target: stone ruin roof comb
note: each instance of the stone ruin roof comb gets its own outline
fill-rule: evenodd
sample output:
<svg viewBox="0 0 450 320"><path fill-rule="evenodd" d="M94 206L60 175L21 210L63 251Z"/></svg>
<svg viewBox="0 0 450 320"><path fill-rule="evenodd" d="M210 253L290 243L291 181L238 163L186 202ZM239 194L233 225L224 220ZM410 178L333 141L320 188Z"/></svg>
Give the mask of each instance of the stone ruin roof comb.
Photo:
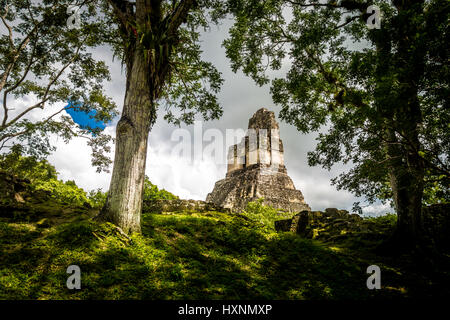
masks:
<svg viewBox="0 0 450 320"><path fill-rule="evenodd" d="M228 155L228 165L225 179L217 181L212 192L207 195L206 201L220 207L227 208L237 212L244 210L248 202L263 198L264 203L278 209L293 212L311 209L306 203L300 190L295 189L292 179L288 176L284 161L284 149L279 133L279 126L273 112L261 107L249 120L249 129L254 129L253 134L249 131L247 136L239 143L230 147Z"/></svg>
<svg viewBox="0 0 450 320"><path fill-rule="evenodd" d="M275 115L273 111L270 111L265 108L261 108L249 119L248 128L251 129L265 129L269 130L274 129L279 129L279 126L276 120Z"/></svg>

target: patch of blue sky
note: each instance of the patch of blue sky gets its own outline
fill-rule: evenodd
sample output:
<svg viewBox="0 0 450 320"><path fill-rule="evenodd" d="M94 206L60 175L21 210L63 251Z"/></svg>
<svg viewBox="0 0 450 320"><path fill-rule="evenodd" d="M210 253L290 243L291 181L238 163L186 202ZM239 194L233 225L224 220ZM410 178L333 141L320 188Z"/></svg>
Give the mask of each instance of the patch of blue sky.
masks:
<svg viewBox="0 0 450 320"><path fill-rule="evenodd" d="M80 128L85 129L91 131L99 129L104 130L108 123L95 119L95 115L97 114L97 110L92 110L88 112L81 109L81 103L75 103L69 100L65 110L72 118L74 122L78 124Z"/></svg>

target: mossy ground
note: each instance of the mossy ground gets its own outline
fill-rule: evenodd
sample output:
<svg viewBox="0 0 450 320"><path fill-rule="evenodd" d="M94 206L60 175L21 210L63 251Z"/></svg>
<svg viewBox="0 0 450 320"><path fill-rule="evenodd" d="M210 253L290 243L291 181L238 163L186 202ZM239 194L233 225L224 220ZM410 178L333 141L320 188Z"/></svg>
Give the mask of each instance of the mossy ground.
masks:
<svg viewBox="0 0 450 320"><path fill-rule="evenodd" d="M89 219L95 214L95 210L64 208L50 210L48 215L34 216L32 220L23 215L0 218L0 299L356 299L410 297L435 297L448 295L448 272L437 277L423 273L409 256L384 257L375 254L373 250L381 238L346 237L343 241L330 243L305 239L290 233L277 233L264 219L264 225L253 220L251 215L240 215L217 212L156 213L143 213L142 218L142 234L132 235L130 240L120 234L114 226L107 223L100 224ZM366 268L374 264L380 266L382 273L382 290L368 290L366 286ZM66 286L68 265L78 265L81 269L81 290L69 290ZM392 226L392 219L375 219L373 223L379 226L380 233L387 233Z"/></svg>

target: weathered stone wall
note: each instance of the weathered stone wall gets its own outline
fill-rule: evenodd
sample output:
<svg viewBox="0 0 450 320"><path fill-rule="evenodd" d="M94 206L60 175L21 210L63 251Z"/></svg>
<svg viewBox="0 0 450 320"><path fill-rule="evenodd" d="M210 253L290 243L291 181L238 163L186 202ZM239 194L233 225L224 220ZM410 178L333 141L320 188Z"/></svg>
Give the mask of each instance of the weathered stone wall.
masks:
<svg viewBox="0 0 450 320"><path fill-rule="evenodd" d="M332 240L344 236L349 232L368 233L375 231L370 229L372 224L368 223L357 214L351 214L345 210L339 210L335 208L327 208L324 212L318 211L303 211L297 214L290 219L279 220L275 222L275 229L278 231L292 232L300 235L303 237L311 239Z"/></svg>
<svg viewBox="0 0 450 320"><path fill-rule="evenodd" d="M173 200L160 200L144 201L143 208L143 212L155 212L159 213L168 212L178 212L193 211L197 212L214 211L229 211L208 202L197 200L193 200L175 199Z"/></svg>
<svg viewBox="0 0 450 320"><path fill-rule="evenodd" d="M333 208L327 208L325 212L317 211L303 211L297 214L290 219L279 220L275 222L275 229L278 231L292 232L298 234L303 237L313 239L332 240L337 238L344 237L349 233L364 233L367 237L376 238L380 233L380 224L375 224L362 218L356 214L350 214L345 210L340 210ZM450 204L436 204L422 208L422 224L425 236L427 240L438 248L450 249Z"/></svg>
<svg viewBox="0 0 450 320"><path fill-rule="evenodd" d="M12 205L18 203L22 203L24 202L23 198L29 187L30 181L26 179L21 179L15 176L4 171L0 171L0 203L4 205L4 206L8 205Z"/></svg>
<svg viewBox="0 0 450 320"><path fill-rule="evenodd" d="M2 170L0 170L0 217L21 219L21 217L26 217L26 221L32 221L40 219L40 216L48 214L53 208L41 204L47 201L51 200L51 192L44 190L33 190L28 179L23 179Z"/></svg>

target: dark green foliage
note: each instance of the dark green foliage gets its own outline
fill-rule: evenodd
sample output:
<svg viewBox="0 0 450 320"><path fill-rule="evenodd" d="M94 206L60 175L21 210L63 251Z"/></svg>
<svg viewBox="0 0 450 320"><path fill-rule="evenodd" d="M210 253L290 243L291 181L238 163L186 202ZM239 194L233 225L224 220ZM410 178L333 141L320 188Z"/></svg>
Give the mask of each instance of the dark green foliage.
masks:
<svg viewBox="0 0 450 320"><path fill-rule="evenodd" d="M79 206L88 204L94 206L99 205L96 203L99 196L95 197L90 200L83 189L78 187L74 181L68 181L64 182L58 179L56 169L46 160L39 160L34 157L22 156L20 152L10 152L12 153L0 155L0 169L1 169L22 179L28 179L30 182L28 190L25 190L26 193L39 193L48 195L52 200L60 204ZM46 199L39 199L42 201L46 201Z"/></svg>
<svg viewBox="0 0 450 320"><path fill-rule="evenodd" d="M112 48L115 56L119 57L124 65L132 61L136 49L141 50L148 65L148 79L156 78L151 81L150 93L155 109L163 105L166 111L164 118L170 123L177 125L183 123L192 124L197 113L205 120L218 119L223 113L216 96L223 82L220 73L212 63L202 59L202 51L200 45L200 31L209 29L211 24L217 23L217 20L211 21L209 14L212 8L219 6L220 0L202 0L200 1L157 1L149 3L146 7L137 8L137 4L132 2L122 4L114 9L105 1L101 1L102 11L105 15L106 24L113 26L102 32L106 34L105 41ZM144 22L139 23L136 10L148 11ZM151 120L156 121L156 112Z"/></svg>
<svg viewBox="0 0 450 320"><path fill-rule="evenodd" d="M57 179L57 173L55 168L46 160L39 160L34 157L28 157L24 156L19 152L15 151L7 154L0 154L0 168L8 173L17 175L25 179L29 179L33 183L40 181L47 181L51 179Z"/></svg>
<svg viewBox="0 0 450 320"><path fill-rule="evenodd" d="M381 7L382 16L381 29L369 29L366 24L368 16L364 11L370 3L358 1L334 1L322 2L302 0L298 1L272 0L263 1L231 0L224 3L216 14L231 13L236 20L224 45L234 71L241 70L261 85L271 82L271 91L274 102L281 107L280 118L297 127L300 132L319 131L316 150L308 153L309 165L322 165L326 170L337 163L351 164L352 168L332 181L337 187L349 190L372 201L376 199L389 200L393 198L392 177L402 188L410 187L410 196L421 196L422 183L424 188L423 205L449 201L450 158L449 107L448 20L450 9L448 1L373 1ZM268 71L280 69L288 59L291 63L284 77L270 79Z"/></svg>
<svg viewBox="0 0 450 320"><path fill-rule="evenodd" d="M384 215L376 217L366 217L365 220L370 221L375 223L379 226L382 226L388 228L392 228L396 225L395 224L397 218L395 214L387 214L385 215Z"/></svg>
<svg viewBox="0 0 450 320"><path fill-rule="evenodd" d="M223 112L222 108L219 105L216 95L219 91L223 81L221 74L211 62L205 61L201 58L202 51L200 47L200 30L209 28L209 24L208 19L204 12L209 10L212 1L202 1L201 5L194 9L188 17L186 25L180 28L178 32L178 42L173 55L169 64L171 69L170 77L161 95L161 104L164 104L168 112L164 117L168 122L179 126L181 123L192 124L196 114L201 115L204 120L219 119Z"/></svg>
<svg viewBox="0 0 450 320"><path fill-rule="evenodd" d="M0 90L3 106L0 121L0 150L7 151L20 149L23 153L37 157L44 158L55 149L49 139L52 134L56 134L66 142L75 137L83 136L89 140L88 144L92 147L93 163L99 170L106 170L111 160L106 156L110 149L108 145L110 137L101 133L100 129L94 130L95 135L89 130L80 128L64 111L68 101L79 102L83 111L96 111L95 119L102 121L110 121L117 114L115 103L104 94L103 84L105 80L110 80L110 74L105 62L95 60L89 50L93 47L102 45L114 39L114 27L107 23L107 19L98 9L98 1L93 0L83 1L80 11L81 24L79 29L69 29L66 24L68 19L67 8L73 2L68 0L34 1L8 0L5 5L0 6L0 13L2 26L0 36Z"/></svg>

